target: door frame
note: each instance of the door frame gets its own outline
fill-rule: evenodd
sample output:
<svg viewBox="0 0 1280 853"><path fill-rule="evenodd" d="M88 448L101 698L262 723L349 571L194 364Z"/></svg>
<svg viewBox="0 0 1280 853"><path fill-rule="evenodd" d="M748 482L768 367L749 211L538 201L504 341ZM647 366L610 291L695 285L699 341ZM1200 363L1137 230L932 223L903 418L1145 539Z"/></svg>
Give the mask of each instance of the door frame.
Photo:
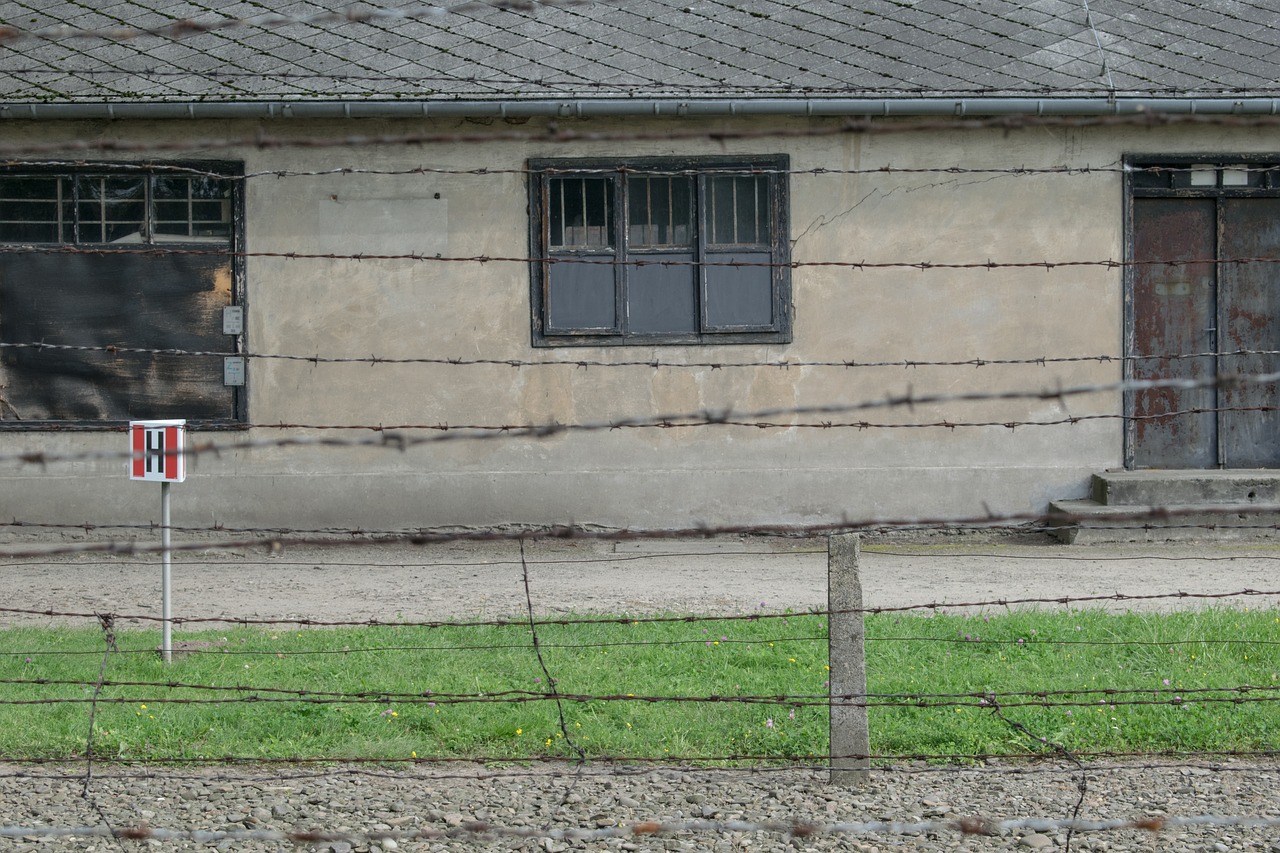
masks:
<svg viewBox="0 0 1280 853"><path fill-rule="evenodd" d="M1123 364L1122 378L1126 383L1133 380L1136 327L1134 295L1137 268L1135 262L1134 198L1156 198L1222 199L1235 198L1280 197L1280 154L1236 154L1219 152L1209 153L1127 154L1123 156L1123 184L1122 217L1124 231L1123 322L1122 334ZM1178 176L1189 175L1193 167L1212 167L1219 170L1242 166L1252 169L1264 169L1259 186L1224 187L1219 176L1213 186L1190 186L1189 178L1185 183ZM1126 470L1134 470L1136 456L1135 392L1125 390L1122 401L1124 421L1123 463ZM1223 305L1217 303L1215 325L1221 330ZM1168 182L1166 186L1154 186L1154 175ZM1223 459L1220 430L1216 458ZM1215 339L1215 351L1221 351L1220 339Z"/></svg>

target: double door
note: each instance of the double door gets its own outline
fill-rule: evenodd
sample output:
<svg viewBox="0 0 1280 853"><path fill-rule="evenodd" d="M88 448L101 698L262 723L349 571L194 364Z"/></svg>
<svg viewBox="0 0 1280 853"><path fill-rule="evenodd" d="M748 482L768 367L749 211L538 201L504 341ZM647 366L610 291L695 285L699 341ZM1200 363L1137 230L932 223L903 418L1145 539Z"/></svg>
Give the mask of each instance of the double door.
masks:
<svg viewBox="0 0 1280 853"><path fill-rule="evenodd" d="M1128 394L1129 462L1135 468L1280 468L1280 419L1277 415L1277 383L1255 378L1280 370L1280 265L1280 256L1280 198L1219 193L1205 198L1190 194L1132 198L1133 266L1128 345L1131 379L1187 380L1186 387L1165 387Z"/></svg>

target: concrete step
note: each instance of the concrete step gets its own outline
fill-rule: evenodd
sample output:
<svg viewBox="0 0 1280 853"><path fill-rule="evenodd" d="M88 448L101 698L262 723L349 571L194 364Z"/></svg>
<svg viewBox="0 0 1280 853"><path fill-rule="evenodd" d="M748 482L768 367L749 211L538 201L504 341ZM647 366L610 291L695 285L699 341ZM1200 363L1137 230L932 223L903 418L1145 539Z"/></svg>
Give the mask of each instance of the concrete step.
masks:
<svg viewBox="0 0 1280 853"><path fill-rule="evenodd" d="M1234 469L1230 470L1152 470L1107 472L1093 475L1091 496L1095 502L1110 506L1156 506L1280 504L1280 470L1258 469Z"/></svg>
<svg viewBox="0 0 1280 853"><path fill-rule="evenodd" d="M1280 540L1280 500L1252 506L1235 504L1195 504L1171 505L1163 502L1157 505L1104 505L1092 499L1056 501L1050 504L1048 523L1054 537L1068 544L1109 544L1131 542L1183 542L1190 541L1241 542Z"/></svg>

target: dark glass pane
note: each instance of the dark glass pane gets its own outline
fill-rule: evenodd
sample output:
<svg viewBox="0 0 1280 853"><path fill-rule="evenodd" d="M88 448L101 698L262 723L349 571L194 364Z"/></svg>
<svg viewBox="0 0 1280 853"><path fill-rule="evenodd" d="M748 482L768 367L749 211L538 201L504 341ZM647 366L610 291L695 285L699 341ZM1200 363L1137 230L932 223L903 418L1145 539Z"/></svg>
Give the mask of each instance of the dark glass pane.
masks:
<svg viewBox="0 0 1280 853"><path fill-rule="evenodd" d="M616 329L615 266L611 260L553 263L548 266L546 333L558 333L589 331L610 332Z"/></svg>
<svg viewBox="0 0 1280 853"><path fill-rule="evenodd" d="M628 183L629 203L628 240L631 247L686 247L692 244L691 211L692 180L686 177L653 176L649 177L631 177Z"/></svg>
<svg viewBox="0 0 1280 853"><path fill-rule="evenodd" d="M154 206L156 219L168 222L187 222L190 211L190 207L186 201L157 201Z"/></svg>
<svg viewBox="0 0 1280 853"><path fill-rule="evenodd" d="M153 191L155 200L180 200L184 202L190 197L190 179L186 177L159 176L154 179Z"/></svg>
<svg viewBox="0 0 1280 853"><path fill-rule="evenodd" d="M184 220L178 221L160 221L158 220L153 223L152 230L154 234L159 235L182 236L190 236L190 226L188 222Z"/></svg>
<svg viewBox="0 0 1280 853"><path fill-rule="evenodd" d="M739 329L768 330L774 328L773 270L771 266L772 256L769 252L742 252L729 255L708 255L705 270L705 298L706 331L731 331Z"/></svg>
<svg viewBox="0 0 1280 853"><path fill-rule="evenodd" d="M32 243L47 243L58 242L58 228L56 222L35 223L31 222L5 222L0 224L0 241L5 242Z"/></svg>
<svg viewBox="0 0 1280 853"><path fill-rule="evenodd" d="M711 231L708 242L715 245L761 245L769 242L768 234L769 208L766 176L721 176L708 178L708 223Z"/></svg>
<svg viewBox="0 0 1280 853"><path fill-rule="evenodd" d="M211 223L229 222L230 216L230 206L229 201L215 200L217 201L192 201L191 206L191 219L196 222Z"/></svg>
<svg viewBox="0 0 1280 853"><path fill-rule="evenodd" d="M5 201L0 207L0 217L7 221L15 221L56 223L58 218L58 205L56 201Z"/></svg>
<svg viewBox="0 0 1280 853"><path fill-rule="evenodd" d="M195 177L190 180L191 198L199 200L205 199L212 200L230 199L232 194L232 182L227 180L205 177Z"/></svg>
<svg viewBox="0 0 1280 853"><path fill-rule="evenodd" d="M696 279L692 254L678 255L661 255L662 260L676 263L653 262L628 267L627 298L627 330L633 334L684 334L697 332L698 326L697 306L695 285Z"/></svg>
<svg viewBox="0 0 1280 853"><path fill-rule="evenodd" d="M58 185L57 178L23 178L9 177L0 179L0 219L4 224L0 240L16 242L57 242L59 206L57 202Z"/></svg>
<svg viewBox="0 0 1280 853"><path fill-rule="evenodd" d="M4 177L0 179L0 199L5 201L16 200L57 200L57 178Z"/></svg>
<svg viewBox="0 0 1280 853"><path fill-rule="evenodd" d="M612 245L614 206L612 181L604 178L552 178L549 182L549 204L550 246L558 248L606 248Z"/></svg>

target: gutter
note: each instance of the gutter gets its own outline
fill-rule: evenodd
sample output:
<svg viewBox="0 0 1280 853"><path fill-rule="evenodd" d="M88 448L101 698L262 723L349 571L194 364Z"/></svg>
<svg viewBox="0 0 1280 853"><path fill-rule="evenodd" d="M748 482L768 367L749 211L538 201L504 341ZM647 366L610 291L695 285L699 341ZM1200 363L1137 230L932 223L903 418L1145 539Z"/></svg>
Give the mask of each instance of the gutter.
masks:
<svg viewBox="0 0 1280 853"><path fill-rule="evenodd" d="M1040 116L1095 116L1149 114L1213 115L1280 115L1280 98L1165 98L1125 97L1063 98L992 97L974 98L807 98L693 99L667 98L438 100L433 101L285 101L94 103L0 103L0 119L23 120L204 119L487 118L569 117L631 117L654 116L693 117L760 116L805 117Z"/></svg>

